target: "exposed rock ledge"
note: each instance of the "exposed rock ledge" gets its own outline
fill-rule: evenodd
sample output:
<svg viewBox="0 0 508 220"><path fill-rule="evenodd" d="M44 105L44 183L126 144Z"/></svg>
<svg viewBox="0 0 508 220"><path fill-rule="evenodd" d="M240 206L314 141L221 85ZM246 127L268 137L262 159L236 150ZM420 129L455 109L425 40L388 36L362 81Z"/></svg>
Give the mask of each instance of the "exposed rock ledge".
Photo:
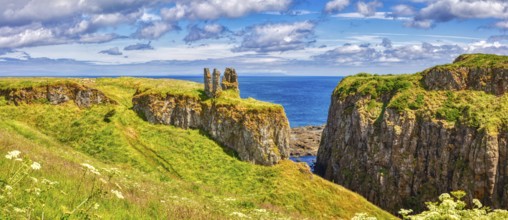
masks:
<svg viewBox="0 0 508 220"><path fill-rule="evenodd" d="M453 65L437 66L428 70L424 71L422 81L428 90L476 90L483 91L497 95L501 95L508 91L508 69L505 63L495 63L497 57L492 57L493 60L487 62L493 62L489 65L485 63L481 65L474 65L478 62L485 62L484 60L480 61L475 59L476 55L472 54L460 55L454 62Z"/></svg>
<svg viewBox="0 0 508 220"><path fill-rule="evenodd" d="M117 104L114 100L109 99L106 95L99 90L72 82L61 83L53 84L22 88L15 88L0 90L0 96L4 96L7 101L17 105L24 103L26 104L35 103L49 103L55 105L67 102L73 100L75 104L81 108L87 108L97 104Z"/></svg>
<svg viewBox="0 0 508 220"><path fill-rule="evenodd" d="M296 157L301 156L316 156L319 146L322 132L324 128L324 125L320 126L312 126L296 127L291 129L291 136L290 143L291 155Z"/></svg>
<svg viewBox="0 0 508 220"><path fill-rule="evenodd" d="M485 55L468 55L467 59L460 57L456 63L430 69L419 74L395 76L385 76L359 75L343 79L333 94L327 122L317 157L316 172L325 178L342 185L362 195L372 202L395 214L401 208L410 208L417 210L424 206L424 202L433 200L441 193L457 190L463 190L467 192L469 199L478 198L485 204L495 208L508 208L508 118L505 111L508 101L506 90L506 78L508 57ZM491 94L485 94L473 90L482 90ZM498 60L493 64L488 64L493 60ZM443 92L434 90L448 90Z"/></svg>
<svg viewBox="0 0 508 220"><path fill-rule="evenodd" d="M224 97L230 93L236 93L236 87L232 90L222 91L222 95L212 93L207 90L214 98L193 97L179 94L168 93L164 95L147 93L140 91L133 98L133 109L144 117L148 122L159 124L173 125L178 127L200 129L206 132L212 138L223 145L236 151L241 160L263 165L275 165L282 159L289 158L289 135L290 131L289 124L282 106L271 105L261 108L256 106L252 107L242 104L246 100ZM205 84L206 88L219 88L218 85L211 85ZM206 77L210 79L209 72L205 70L205 83ZM218 79L213 82L219 84Z"/></svg>

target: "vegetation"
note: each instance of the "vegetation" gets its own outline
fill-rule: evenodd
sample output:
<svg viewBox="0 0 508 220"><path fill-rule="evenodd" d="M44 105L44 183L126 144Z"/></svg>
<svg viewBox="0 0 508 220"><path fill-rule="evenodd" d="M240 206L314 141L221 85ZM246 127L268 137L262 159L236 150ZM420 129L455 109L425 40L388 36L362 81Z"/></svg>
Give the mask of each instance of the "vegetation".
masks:
<svg viewBox="0 0 508 220"><path fill-rule="evenodd" d="M398 212L403 216L403 219L418 220L445 219L470 219L481 220L504 219L508 219L508 211L504 210L492 210L488 207L484 207L480 201L476 199L471 200L473 205L469 210L467 207L467 203L463 199L466 194L464 191L455 191L450 194L446 193L439 195L439 202L427 202L426 205L428 210L419 214L411 215L412 211L403 209Z"/></svg>
<svg viewBox="0 0 508 220"><path fill-rule="evenodd" d="M399 212L403 219L412 220L452 220L456 219L479 220L497 220L508 219L508 211L497 209L492 211L489 207L485 207L479 200L475 199L472 200L470 208L468 208L468 203L462 199L466 196L465 192L460 190L449 193L444 193L439 196L439 202L426 202L427 210L421 213L412 215L413 210L409 209L401 209ZM356 220L375 220L379 218L363 213L358 213L351 219Z"/></svg>
<svg viewBox="0 0 508 220"><path fill-rule="evenodd" d="M307 166L286 161L272 167L259 166L237 160L232 151L219 145L198 130L186 130L164 125L154 125L142 120L131 108L133 95L137 92L156 94L174 93L202 99L201 85L177 80L158 80L127 78L90 80L72 79L67 80L98 89L119 103L118 105L99 105L86 109L81 109L71 102L59 105L37 103L15 106L0 101L0 155L6 155L14 151L19 151L22 162L0 157L0 167L22 168L23 179L14 184L10 169L0 169L0 210L0 218L84 219L88 218L121 219L237 219L243 218L264 219L287 218L351 218L355 213L362 212L384 219L390 219L395 217L368 202L359 195L310 173ZM252 100L241 101L233 94L227 94L215 101L239 105L243 108L280 108L276 105ZM30 83L31 79L23 79L23 84L28 87L43 84L45 80L34 79L35 84ZM39 162L40 169L34 170L29 168L33 161ZM10 85L12 79L0 79L1 85ZM6 185L12 187L13 192L7 197L8 192ZM41 189L38 195L35 188ZM149 87L152 83L156 89Z"/></svg>
<svg viewBox="0 0 508 220"><path fill-rule="evenodd" d="M398 112L434 120L441 120L447 125L452 126L456 123L462 123L476 128L485 130L490 133L496 133L508 124L508 102L508 94L504 94L499 96L481 91L468 90L454 91L426 90L421 83L422 73L411 74L407 75L377 75L362 73L358 75L347 77L337 86L334 93L338 98L343 100L347 97L358 95L374 101L365 106L365 111L370 112L373 119L379 119L384 113L386 109L392 109ZM490 68L508 68L508 57L502 56L479 54L461 55L455 63L436 67L439 68L456 68L460 66L465 67ZM383 110L370 111L377 106L383 106Z"/></svg>

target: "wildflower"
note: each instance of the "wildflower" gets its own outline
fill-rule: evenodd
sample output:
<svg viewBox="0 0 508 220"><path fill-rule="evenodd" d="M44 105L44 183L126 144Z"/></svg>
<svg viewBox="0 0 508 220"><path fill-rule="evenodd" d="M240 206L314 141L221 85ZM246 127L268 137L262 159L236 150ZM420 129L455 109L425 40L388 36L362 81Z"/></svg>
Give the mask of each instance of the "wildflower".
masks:
<svg viewBox="0 0 508 220"><path fill-rule="evenodd" d="M104 179L102 178L98 179L103 183L106 184L108 182Z"/></svg>
<svg viewBox="0 0 508 220"><path fill-rule="evenodd" d="M7 186L6 184L5 189L9 191L13 189L12 186L8 185Z"/></svg>
<svg viewBox="0 0 508 220"><path fill-rule="evenodd" d="M246 214L239 212L233 212L229 215L231 216L235 216L241 218L249 218Z"/></svg>
<svg viewBox="0 0 508 220"><path fill-rule="evenodd" d="M88 170L95 170L95 167L91 165L86 163L84 163L80 164L84 167L88 168Z"/></svg>
<svg viewBox="0 0 508 220"><path fill-rule="evenodd" d="M8 152L8 153L5 157L5 158L10 159L17 159L19 155L21 152L17 150L15 150Z"/></svg>
<svg viewBox="0 0 508 220"><path fill-rule="evenodd" d="M119 191L115 190L111 190L112 193L116 195L116 197L120 199L124 199L124 198L123 194Z"/></svg>
<svg viewBox="0 0 508 220"><path fill-rule="evenodd" d="M96 211L98 209L100 205L97 203L95 203L93 207Z"/></svg>
<svg viewBox="0 0 508 220"><path fill-rule="evenodd" d="M38 183L38 179L34 177L31 177L31 178L34 183Z"/></svg>
<svg viewBox="0 0 508 220"><path fill-rule="evenodd" d="M31 167L33 170L37 170L41 169L41 165L37 162L33 162L31 166Z"/></svg>
<svg viewBox="0 0 508 220"><path fill-rule="evenodd" d="M14 211L18 213L23 213L26 211L23 209L19 209L21 208L14 207Z"/></svg>
<svg viewBox="0 0 508 220"><path fill-rule="evenodd" d="M38 197L40 195L41 191L41 189L39 188L34 188L34 192Z"/></svg>
<svg viewBox="0 0 508 220"><path fill-rule="evenodd" d="M99 175L101 175L94 166L91 165L86 163L85 163L80 164L84 167L86 167L88 170L89 171L94 174Z"/></svg>

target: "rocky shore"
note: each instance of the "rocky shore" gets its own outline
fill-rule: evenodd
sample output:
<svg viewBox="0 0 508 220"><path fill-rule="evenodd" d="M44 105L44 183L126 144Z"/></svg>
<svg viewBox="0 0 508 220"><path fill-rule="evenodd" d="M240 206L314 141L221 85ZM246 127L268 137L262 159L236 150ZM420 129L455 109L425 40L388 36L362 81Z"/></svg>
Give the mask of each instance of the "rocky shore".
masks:
<svg viewBox="0 0 508 220"><path fill-rule="evenodd" d="M321 125L322 126L308 126L292 128L291 130L290 143L290 154L292 157L307 156L316 156L319 146L322 132L325 126Z"/></svg>

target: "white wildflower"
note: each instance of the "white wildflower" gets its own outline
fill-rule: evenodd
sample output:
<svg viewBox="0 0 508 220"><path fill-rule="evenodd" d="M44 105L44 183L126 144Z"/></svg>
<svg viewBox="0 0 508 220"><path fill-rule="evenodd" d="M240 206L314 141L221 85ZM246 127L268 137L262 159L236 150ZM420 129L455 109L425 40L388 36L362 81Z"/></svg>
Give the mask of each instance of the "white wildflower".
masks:
<svg viewBox="0 0 508 220"><path fill-rule="evenodd" d="M12 186L8 185L6 185L5 188L8 192L9 191L13 189Z"/></svg>
<svg viewBox="0 0 508 220"><path fill-rule="evenodd" d="M19 156L21 152L17 150L15 150L8 152L8 153L5 157L5 158L10 159L15 159L19 157L17 156Z"/></svg>
<svg viewBox="0 0 508 220"><path fill-rule="evenodd" d="M86 163L85 163L80 164L84 167L86 167L88 170L89 171L94 174L99 175L101 175L94 166L91 165Z"/></svg>
<svg viewBox="0 0 508 220"><path fill-rule="evenodd" d="M97 203L95 203L93 207L96 211L98 209L100 205Z"/></svg>
<svg viewBox="0 0 508 220"><path fill-rule="evenodd" d="M39 188L34 188L34 192L38 197L40 195L41 191L41 189Z"/></svg>
<svg viewBox="0 0 508 220"><path fill-rule="evenodd" d="M41 169L41 165L37 162L33 162L31 166L31 167L33 170L37 170Z"/></svg>
<svg viewBox="0 0 508 220"><path fill-rule="evenodd" d="M250 218L250 217L243 213L239 212L233 212L229 215L238 217L241 218Z"/></svg>
<svg viewBox="0 0 508 220"><path fill-rule="evenodd" d="M33 177L31 177L31 178L34 183L38 183L39 182L37 178Z"/></svg>
<svg viewBox="0 0 508 220"><path fill-rule="evenodd" d="M14 207L14 211L18 213L23 213L26 211L23 209L19 209L21 208Z"/></svg>
<svg viewBox="0 0 508 220"><path fill-rule="evenodd" d="M111 190L112 193L115 194L116 197L120 199L124 199L124 198L123 194L119 191L115 190Z"/></svg>

